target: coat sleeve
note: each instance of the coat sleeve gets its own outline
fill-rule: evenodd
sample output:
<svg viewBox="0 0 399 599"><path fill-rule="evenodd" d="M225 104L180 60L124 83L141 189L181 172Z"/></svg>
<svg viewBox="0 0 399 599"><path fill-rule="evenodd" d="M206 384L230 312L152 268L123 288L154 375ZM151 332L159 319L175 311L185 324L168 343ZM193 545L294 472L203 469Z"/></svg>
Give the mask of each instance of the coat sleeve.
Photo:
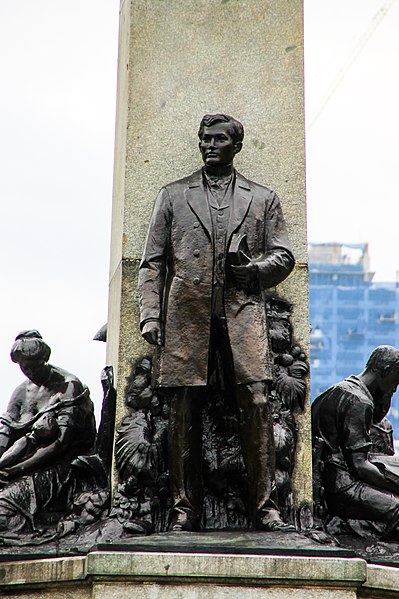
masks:
<svg viewBox="0 0 399 599"><path fill-rule="evenodd" d="M277 285L286 279L293 269L295 264L295 260L293 256L279 199L275 193L271 191L271 197L266 201L265 216L265 254L254 260L258 267L259 282L261 289L267 289Z"/></svg>
<svg viewBox="0 0 399 599"><path fill-rule="evenodd" d="M170 198L167 191L164 187L157 197L148 230L142 259L139 269L140 326L141 329L147 321L152 320L162 321L162 306L166 276L172 212Z"/></svg>

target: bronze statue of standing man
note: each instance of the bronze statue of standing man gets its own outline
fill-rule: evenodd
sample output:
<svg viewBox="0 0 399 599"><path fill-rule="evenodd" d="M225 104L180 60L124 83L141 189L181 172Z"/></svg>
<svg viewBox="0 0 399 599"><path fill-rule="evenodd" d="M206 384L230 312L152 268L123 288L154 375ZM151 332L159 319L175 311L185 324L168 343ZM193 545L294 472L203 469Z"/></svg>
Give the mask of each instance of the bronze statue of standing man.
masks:
<svg viewBox="0 0 399 599"><path fill-rule="evenodd" d="M281 518L277 507L274 476L275 462L272 420L268 403L268 389L272 376L272 364L263 292L284 280L293 269L294 262L278 197L272 190L246 179L233 168L234 156L241 151L244 132L242 124L226 114L204 115L199 128L199 147L205 166L188 177L165 186L158 195L149 227L139 277L142 335L146 341L158 347L155 369L155 386L172 389L169 429L169 468L173 507L170 530L198 530L202 504L201 471L201 410L209 394L209 381L215 373L223 380L239 412L241 446L248 477L250 513L255 526L263 530L293 530Z"/></svg>

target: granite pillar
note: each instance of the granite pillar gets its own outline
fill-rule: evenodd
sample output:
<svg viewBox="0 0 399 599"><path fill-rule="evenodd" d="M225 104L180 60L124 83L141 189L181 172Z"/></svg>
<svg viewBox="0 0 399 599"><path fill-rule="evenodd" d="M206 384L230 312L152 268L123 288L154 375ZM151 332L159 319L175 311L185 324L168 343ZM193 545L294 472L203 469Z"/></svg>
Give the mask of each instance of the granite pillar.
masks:
<svg viewBox="0 0 399 599"><path fill-rule="evenodd" d="M178 0L150 2L143 0L122 0L120 10L120 40L112 236L107 363L114 366L118 396L117 423L124 414L124 388L132 360L150 349L140 337L137 295L137 272L150 215L157 192L166 183L185 176L201 166L197 135L199 122L204 113L225 112L243 121L246 132L243 151L236 158L235 165L239 171L252 180L269 186L277 192L281 200L297 262L296 270L277 291L294 304L294 334L305 351L309 349L304 145L303 32L302 0L187 0L183 3ZM308 399L305 413L297 415L299 434L297 464L294 475L297 506L311 498L310 411Z"/></svg>

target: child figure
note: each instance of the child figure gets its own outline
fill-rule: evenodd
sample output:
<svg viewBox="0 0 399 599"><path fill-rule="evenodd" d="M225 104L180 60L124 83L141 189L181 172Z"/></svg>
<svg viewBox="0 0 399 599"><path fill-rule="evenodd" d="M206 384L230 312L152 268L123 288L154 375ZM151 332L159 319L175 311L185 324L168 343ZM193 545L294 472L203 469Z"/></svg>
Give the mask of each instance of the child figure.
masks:
<svg viewBox="0 0 399 599"><path fill-rule="evenodd" d="M0 458L0 470L4 468L8 468L15 465L31 456L39 446L44 447L50 444L56 440L59 434L59 429L57 421L53 413L47 412L40 417L34 424L30 433L17 440Z"/></svg>

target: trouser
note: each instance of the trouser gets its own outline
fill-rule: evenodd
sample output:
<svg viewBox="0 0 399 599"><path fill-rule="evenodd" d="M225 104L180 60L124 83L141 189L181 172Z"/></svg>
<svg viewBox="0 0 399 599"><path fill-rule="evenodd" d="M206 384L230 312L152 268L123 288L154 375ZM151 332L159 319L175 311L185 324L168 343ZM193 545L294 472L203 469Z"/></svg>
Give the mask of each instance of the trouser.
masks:
<svg viewBox="0 0 399 599"><path fill-rule="evenodd" d="M342 473L332 466L328 464L325 473L325 479L330 476L330 480L335 481L335 488L326 489L325 496L329 512L344 519L356 519L376 521L381 521L386 523L388 531L397 528L399 524L399 496L385 490L376 488L361 481L355 479L347 472ZM340 484L344 483L340 488Z"/></svg>
<svg viewBox="0 0 399 599"><path fill-rule="evenodd" d="M224 380L226 392L234 395L233 399L238 410L240 439L243 457L247 473L249 494L248 503L250 517L254 524L260 521L264 524L279 518L275 482L275 453L273 433L273 422L268 401L268 382L264 381L245 384L236 384L235 380L232 354L225 319L214 317L212 323L209 362L209 370L210 374L217 369ZM181 387L173 389L169 421L169 462L170 480L174 514L184 514L198 523L202 507L201 463L202 457L202 409L209 395L210 390L209 386Z"/></svg>

